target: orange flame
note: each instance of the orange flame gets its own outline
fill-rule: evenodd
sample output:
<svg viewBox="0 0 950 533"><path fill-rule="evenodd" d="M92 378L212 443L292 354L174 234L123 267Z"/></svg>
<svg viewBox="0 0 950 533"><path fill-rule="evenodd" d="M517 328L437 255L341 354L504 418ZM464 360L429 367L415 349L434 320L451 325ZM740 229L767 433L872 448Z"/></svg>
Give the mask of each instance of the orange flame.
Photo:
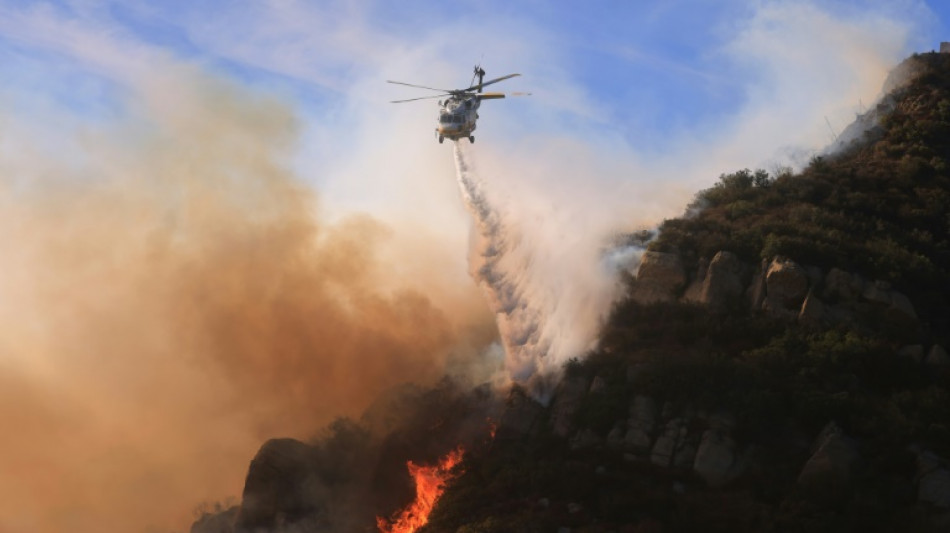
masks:
<svg viewBox="0 0 950 533"><path fill-rule="evenodd" d="M411 461L407 462L408 471L416 483L416 498L412 504L388 520L377 516L377 527L381 533L414 533L420 528L427 524L429 515L437 502L444 492L447 483L460 474L451 470L462 460L464 449L460 446L440 459L436 465L428 466L417 465Z"/></svg>

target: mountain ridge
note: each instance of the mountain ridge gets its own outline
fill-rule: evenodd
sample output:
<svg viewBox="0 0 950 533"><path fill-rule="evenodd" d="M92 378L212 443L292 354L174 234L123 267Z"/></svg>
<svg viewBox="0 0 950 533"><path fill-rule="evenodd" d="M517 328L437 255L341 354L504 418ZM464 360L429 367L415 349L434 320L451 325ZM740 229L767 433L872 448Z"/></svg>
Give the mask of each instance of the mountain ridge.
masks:
<svg viewBox="0 0 950 533"><path fill-rule="evenodd" d="M269 502L249 521L247 504L198 518L191 533L326 531L372 531L373 514L389 515L411 496L402 464L408 458L431 461L462 440L470 451L422 531L468 533L501 531L640 532L733 531L944 531L950 524L950 330L950 53L908 57L887 79L884 99L841 134L835 152L815 157L800 173L743 170L722 176L714 186L698 193L686 217L666 220L655 235L630 236L647 247L637 275L626 279L627 296L614 307L596 350L567 364L550 406L541 405L518 385L503 393L484 387L470 391L450 379L429 390L408 390L399 405L404 422L369 438L363 421L340 422L319 440L303 446L271 440L252 463L243 500ZM363 501L357 509L334 498L350 490ZM489 442L484 437L494 423L498 430ZM355 473L327 467L350 464ZM295 497L280 499L275 491L290 491ZM366 487L384 486L384 498Z"/></svg>

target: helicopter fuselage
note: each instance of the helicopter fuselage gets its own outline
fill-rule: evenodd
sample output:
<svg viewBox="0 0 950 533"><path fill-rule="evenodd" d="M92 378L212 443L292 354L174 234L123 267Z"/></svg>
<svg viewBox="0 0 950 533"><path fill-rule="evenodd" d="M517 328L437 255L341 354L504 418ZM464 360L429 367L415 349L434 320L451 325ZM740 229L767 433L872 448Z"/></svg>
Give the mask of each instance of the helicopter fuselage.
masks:
<svg viewBox="0 0 950 533"><path fill-rule="evenodd" d="M440 103L439 122L435 130L440 142L445 138L456 141L462 138L470 138L475 129L478 116L477 111L480 106L480 99L475 95L470 96L453 96Z"/></svg>

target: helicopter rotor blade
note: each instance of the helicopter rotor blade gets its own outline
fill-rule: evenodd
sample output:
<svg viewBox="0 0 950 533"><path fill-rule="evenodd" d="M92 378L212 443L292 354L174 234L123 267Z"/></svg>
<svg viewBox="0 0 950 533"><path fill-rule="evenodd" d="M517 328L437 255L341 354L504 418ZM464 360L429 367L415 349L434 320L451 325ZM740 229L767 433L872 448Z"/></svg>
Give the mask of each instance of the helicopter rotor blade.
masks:
<svg viewBox="0 0 950 533"><path fill-rule="evenodd" d="M533 93L521 92L513 92L509 93L495 92L488 92L486 93L480 93L476 95L480 100L498 99L502 99L510 96L514 97L523 96L529 96Z"/></svg>
<svg viewBox="0 0 950 533"><path fill-rule="evenodd" d="M444 94L428 96L400 100L390 101L390 103L401 103L415 101L420 100L440 98L446 96L450 96L452 93L448 93Z"/></svg>
<svg viewBox="0 0 950 533"><path fill-rule="evenodd" d="M402 85L412 87L419 88L441 92L446 93L451 93L453 90L434 88L420 85L410 84L409 83L387 80L387 83Z"/></svg>
<svg viewBox="0 0 950 533"><path fill-rule="evenodd" d="M479 87L483 87L502 81L515 77L520 76L520 74L516 73L515 74L511 74L490 80L483 83L474 85L468 88L462 91L472 91L478 89Z"/></svg>

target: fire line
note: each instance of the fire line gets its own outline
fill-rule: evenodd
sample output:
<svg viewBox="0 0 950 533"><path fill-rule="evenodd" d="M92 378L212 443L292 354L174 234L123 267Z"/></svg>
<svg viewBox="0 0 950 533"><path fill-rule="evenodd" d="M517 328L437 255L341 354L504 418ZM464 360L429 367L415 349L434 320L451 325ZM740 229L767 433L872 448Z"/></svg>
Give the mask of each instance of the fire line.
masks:
<svg viewBox="0 0 950 533"><path fill-rule="evenodd" d="M458 476L462 472L453 472L453 468L460 463L464 453L464 449L460 446L440 459L436 465L424 466L417 465L411 461L407 461L407 468L415 483L416 489L416 498L409 506L389 519L377 517L377 527L381 533L413 533L428 523L429 516L436 503L445 491L447 483Z"/></svg>

